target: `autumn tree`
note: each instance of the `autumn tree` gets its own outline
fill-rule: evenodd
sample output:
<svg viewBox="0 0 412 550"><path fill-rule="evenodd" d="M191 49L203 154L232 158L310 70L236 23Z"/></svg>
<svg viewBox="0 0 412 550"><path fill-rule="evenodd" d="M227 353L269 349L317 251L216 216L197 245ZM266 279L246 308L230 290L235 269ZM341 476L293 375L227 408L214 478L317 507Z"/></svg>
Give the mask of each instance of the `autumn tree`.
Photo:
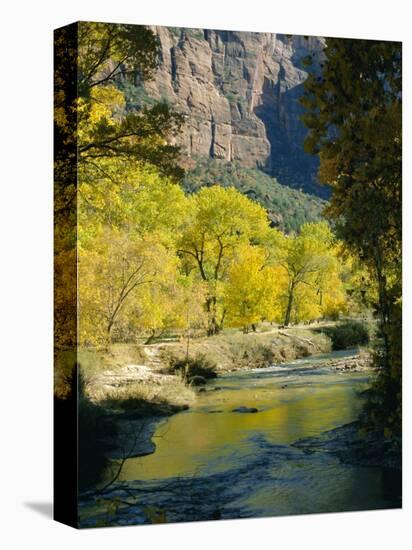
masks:
<svg viewBox="0 0 412 550"><path fill-rule="evenodd" d="M226 312L222 307L221 300L223 289L223 285L227 278L229 266L235 261L236 250L243 244L257 242L263 238L268 229L268 223L266 211L259 205L253 202L233 188L224 189L218 186L213 186L209 188L203 188L196 194L189 198L188 213L182 227L182 234L178 247L178 252L187 263L189 268L196 270L199 276L208 286L208 294L205 304L206 309L209 315L209 326L208 331L210 335L215 334L221 329Z"/></svg>
<svg viewBox="0 0 412 550"><path fill-rule="evenodd" d="M376 282L377 300L374 306L380 320L383 346L380 358L380 392L382 399L380 410L375 411L382 425L392 425L393 429L400 430L401 375L401 250L402 224L401 196L402 192L402 52L400 43L366 40L327 39L321 73L313 72L305 84L306 92L302 100L306 110L304 121L309 130L305 146L308 152L319 155L320 161L319 178L330 186L332 192L328 215L335 221L337 232L353 253L362 260Z"/></svg>
<svg viewBox="0 0 412 550"><path fill-rule="evenodd" d="M134 301L138 295L138 291L143 285L147 288L156 286L171 279L174 273L176 258L153 235L131 237L113 229L103 228L93 240L93 247L79 250L79 300L80 338L83 343L100 343L110 344L113 329L120 320L128 315L133 315Z"/></svg>
<svg viewBox="0 0 412 550"><path fill-rule="evenodd" d="M143 189L145 176L150 180L149 170L143 175L143 165L156 165L158 174L167 178L169 183L180 178L183 172L176 161L180 150L171 143L182 122L182 117L172 111L168 105L156 104L148 108L134 107L126 110L124 96L118 86L121 79L129 79L133 85L152 77L157 66L158 41L150 29L141 26L80 22L57 30L55 34L54 117L55 157L54 161L55 199L55 268L56 294L55 325L56 341L61 345L76 345L77 319L76 311L77 251L77 227L90 237L96 229L88 223L93 219L90 214L107 209L106 218L109 226L117 226L123 210L127 208L126 195L136 192L130 182L132 175L139 180L139 188ZM126 183L125 172L131 173ZM112 199L111 208L106 208Z"/></svg>
<svg viewBox="0 0 412 550"><path fill-rule="evenodd" d="M230 326L240 326L246 332L264 319L272 320L276 315L275 310L277 303L280 286L279 275L273 267L266 265L267 255L263 247L244 244L236 251L233 263L230 265L224 292L224 308L227 313L227 321Z"/></svg>
<svg viewBox="0 0 412 550"><path fill-rule="evenodd" d="M335 282L338 287L341 283L337 275L339 268L334 243L333 235L328 225L324 222L319 223L308 223L303 225L300 232L297 236L284 236L278 252L278 262L286 274L286 287L283 295L284 305L284 314L283 323L286 327L290 324L293 310L295 310L295 319L305 320L313 319L321 316L324 297L330 287L329 283L331 276L335 276ZM305 303L305 314L302 313L302 308ZM300 315L296 314L299 307L301 311Z"/></svg>
<svg viewBox="0 0 412 550"><path fill-rule="evenodd" d="M150 107L137 106L134 110L126 110L123 95L116 84L121 79L130 79L134 82L142 82L151 78L157 66L159 45L156 37L148 27L134 25L80 22L78 26L78 103L77 107L79 128L78 152L80 162L92 162L98 159L111 157L142 160L157 166L161 174L178 179L184 174L176 162L180 149L169 142L176 135L183 121L182 116L172 111L168 104L160 102Z"/></svg>
<svg viewBox="0 0 412 550"><path fill-rule="evenodd" d="M164 240L176 239L181 225L181 220L185 217L188 206L188 202L180 186L168 178L160 175L156 167L136 161L123 162L118 159L103 159L96 164L80 168L81 184L78 195L79 225L79 237L81 241L85 241L94 234L95 228L102 224L107 226L116 227L125 233L136 234L157 233L158 237Z"/></svg>
<svg viewBox="0 0 412 550"><path fill-rule="evenodd" d="M107 158L120 158L124 160L138 160L156 165L161 174L179 180L184 173L176 161L180 155L179 148L171 143L183 122L182 116L176 113L165 103L156 103L150 107L137 106L126 111L124 97L118 86L119 79L129 79L134 83L150 79L156 70L158 58L158 40L149 28L142 26L86 22L80 22L56 31L55 44L55 125L54 129L56 157L55 162L55 179L59 193L56 198L56 211L60 212L74 201L76 196L76 172L78 164L87 163L93 164Z"/></svg>

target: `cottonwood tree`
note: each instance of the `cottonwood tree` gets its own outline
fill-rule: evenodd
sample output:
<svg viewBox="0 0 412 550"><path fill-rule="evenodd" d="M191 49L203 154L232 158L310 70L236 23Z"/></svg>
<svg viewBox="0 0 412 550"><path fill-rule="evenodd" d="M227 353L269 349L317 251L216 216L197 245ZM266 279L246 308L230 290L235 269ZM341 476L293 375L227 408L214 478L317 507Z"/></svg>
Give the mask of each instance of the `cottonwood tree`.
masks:
<svg viewBox="0 0 412 550"><path fill-rule="evenodd" d="M292 313L295 307L295 317L301 320L318 318L322 311L322 303L323 297L328 287L328 281L332 274L336 274L338 267L332 232L325 222L309 223L303 225L300 232L297 236L284 236L278 254L278 264L283 268L286 275L286 287L283 295L284 305L284 314L283 323L286 327L290 324ZM300 316L296 313L299 306L301 310ZM305 314L301 313L305 304ZM309 305L311 305L312 310L309 314ZM335 283L341 283L338 277Z"/></svg>
<svg viewBox="0 0 412 550"><path fill-rule="evenodd" d="M62 345L75 346L77 329L76 300L76 273L78 205L79 192L84 185L84 194L93 209L99 200L104 209L103 195L110 196L102 181L109 159L112 166L109 177L112 182L111 191L116 184L121 189L125 163L154 164L160 173L178 181L183 173L177 162L180 149L171 143L183 120L181 116L173 112L169 106L163 103L144 108L139 105L126 109L124 94L117 88L121 79L130 81L132 85L151 78L156 70L158 46L156 37L150 29L140 26L81 22L57 30L55 36L54 115L55 157L54 161L55 197L55 271L56 291L55 324L56 342ZM93 190L86 189L93 181Z"/></svg>
<svg viewBox="0 0 412 550"><path fill-rule="evenodd" d="M218 186L213 186L209 188L203 188L196 194L189 198L188 214L182 226L182 235L178 245L178 253L197 271L200 278L208 284L208 294L205 304L209 317L208 335L216 334L222 328L225 312L220 303L224 284L227 277L229 267L235 260L235 253L239 246L251 242L257 242L262 239L268 230L267 212L259 205L253 202L233 188L224 189Z"/></svg>
<svg viewBox="0 0 412 550"><path fill-rule="evenodd" d="M104 225L116 227L124 233L139 234L154 232L166 240L172 240L177 238L181 224L181 220L185 217L187 209L187 200L181 187L169 178L160 175L156 167L131 160L124 162L112 159L101 159L92 165L82 166L79 172L81 181L78 197L79 223L79 236L81 240L87 239L87 234L92 234L95 226Z"/></svg>
<svg viewBox="0 0 412 550"><path fill-rule="evenodd" d="M94 238L91 248L81 250L79 256L79 298L80 338L83 343L103 343L110 345L113 328L129 315L133 309L133 302L136 297L138 289L143 286L156 285L169 279L174 270L176 258L152 235L132 239L127 235L123 235L116 230L104 228L99 235Z"/></svg>
<svg viewBox="0 0 412 550"><path fill-rule="evenodd" d="M280 289L278 273L272 267L266 265L267 254L263 247L244 244L237 251L233 262L229 267L227 281L224 292L224 307L227 312L227 321L230 326L242 327L244 332L248 332L250 327L254 328L258 323L265 319L272 320L276 315L275 309L278 298L278 293Z"/></svg>

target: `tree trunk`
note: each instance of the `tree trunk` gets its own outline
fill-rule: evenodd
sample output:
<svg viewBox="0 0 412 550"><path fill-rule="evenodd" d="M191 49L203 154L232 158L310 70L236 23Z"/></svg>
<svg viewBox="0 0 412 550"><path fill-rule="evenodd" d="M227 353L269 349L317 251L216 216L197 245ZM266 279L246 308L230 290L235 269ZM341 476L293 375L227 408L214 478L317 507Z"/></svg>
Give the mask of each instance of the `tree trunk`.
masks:
<svg viewBox="0 0 412 550"><path fill-rule="evenodd" d="M292 285L289 292L286 313L285 315L284 326L288 326L290 322L291 312L292 311L293 299L294 285Z"/></svg>
<svg viewBox="0 0 412 550"><path fill-rule="evenodd" d="M212 315L210 319L209 324L208 330L207 332L208 336L212 336L218 334L220 331L221 330L219 325L216 319L216 316Z"/></svg>
<svg viewBox="0 0 412 550"><path fill-rule="evenodd" d="M216 305L216 301L217 301L215 296L210 296L206 301L206 308L209 315L209 324L207 334L209 336L215 335L219 333L221 329L220 328L217 318Z"/></svg>
<svg viewBox="0 0 412 550"><path fill-rule="evenodd" d="M106 347L108 350L111 344L111 331L114 321L112 318L108 323L107 328L107 343Z"/></svg>
<svg viewBox="0 0 412 550"><path fill-rule="evenodd" d="M153 340L155 336L155 329L152 329L151 333L147 340L145 341L144 345L150 345Z"/></svg>

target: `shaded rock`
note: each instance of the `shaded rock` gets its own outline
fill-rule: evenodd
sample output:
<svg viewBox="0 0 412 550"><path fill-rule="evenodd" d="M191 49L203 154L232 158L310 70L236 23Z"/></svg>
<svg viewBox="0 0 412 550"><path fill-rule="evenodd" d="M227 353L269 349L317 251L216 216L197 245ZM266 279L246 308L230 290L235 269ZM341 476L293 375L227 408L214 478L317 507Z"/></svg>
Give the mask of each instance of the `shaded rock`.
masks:
<svg viewBox="0 0 412 550"><path fill-rule="evenodd" d="M258 411L258 409L254 407L251 407L241 406L232 410L232 412L243 413L257 413Z"/></svg>

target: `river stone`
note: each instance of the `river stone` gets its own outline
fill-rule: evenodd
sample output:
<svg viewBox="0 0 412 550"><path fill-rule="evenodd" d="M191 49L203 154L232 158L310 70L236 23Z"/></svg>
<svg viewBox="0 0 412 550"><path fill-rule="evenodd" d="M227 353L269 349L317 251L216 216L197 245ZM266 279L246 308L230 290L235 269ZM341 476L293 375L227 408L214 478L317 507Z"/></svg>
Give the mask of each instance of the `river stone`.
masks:
<svg viewBox="0 0 412 550"><path fill-rule="evenodd" d="M245 413L257 413L258 411L258 409L254 407L252 407L240 406L240 407L233 409L232 412Z"/></svg>

